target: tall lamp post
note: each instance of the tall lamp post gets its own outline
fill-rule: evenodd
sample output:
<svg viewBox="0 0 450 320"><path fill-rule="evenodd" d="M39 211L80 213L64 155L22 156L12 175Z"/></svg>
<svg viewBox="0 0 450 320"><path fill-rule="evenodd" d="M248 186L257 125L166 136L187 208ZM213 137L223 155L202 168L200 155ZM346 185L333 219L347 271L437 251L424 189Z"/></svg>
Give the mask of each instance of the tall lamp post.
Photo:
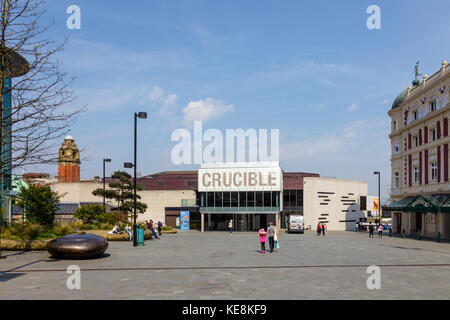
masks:
<svg viewBox="0 0 450 320"><path fill-rule="evenodd" d="M104 195L105 189L105 163L107 162L111 162L111 159L107 158L105 159L104 157L103 162L103 200L104 214L106 211L105 194Z"/></svg>
<svg viewBox="0 0 450 320"><path fill-rule="evenodd" d="M129 168L134 167L134 205L133 228L133 246L136 247L137 245L137 240L136 233L137 229L136 225L137 213L137 161L137 118L144 119L148 118L147 117L147 113L145 112L137 112L139 113L134 113L134 164L130 163L124 163L124 168Z"/></svg>
<svg viewBox="0 0 450 320"><path fill-rule="evenodd" d="M378 210L379 226L381 223L381 206L380 189L380 177L381 175L379 171L375 171L374 174L378 176Z"/></svg>

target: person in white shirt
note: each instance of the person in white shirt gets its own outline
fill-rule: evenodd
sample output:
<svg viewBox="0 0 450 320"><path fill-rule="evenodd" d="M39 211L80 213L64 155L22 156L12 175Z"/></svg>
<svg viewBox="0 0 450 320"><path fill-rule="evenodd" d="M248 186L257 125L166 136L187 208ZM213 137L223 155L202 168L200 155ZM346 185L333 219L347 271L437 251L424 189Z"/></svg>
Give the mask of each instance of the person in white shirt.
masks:
<svg viewBox="0 0 450 320"><path fill-rule="evenodd" d="M380 225L379 223L378 230L378 234L379 238L382 238L384 228L381 223Z"/></svg>

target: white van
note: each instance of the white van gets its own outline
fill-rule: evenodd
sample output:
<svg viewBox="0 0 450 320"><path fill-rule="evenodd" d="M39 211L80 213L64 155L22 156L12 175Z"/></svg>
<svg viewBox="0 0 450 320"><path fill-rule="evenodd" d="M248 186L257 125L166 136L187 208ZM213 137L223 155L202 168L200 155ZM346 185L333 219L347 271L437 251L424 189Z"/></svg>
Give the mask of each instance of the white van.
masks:
<svg viewBox="0 0 450 320"><path fill-rule="evenodd" d="M288 232L299 232L303 234L304 232L304 217L301 215L291 215L289 216L288 227Z"/></svg>

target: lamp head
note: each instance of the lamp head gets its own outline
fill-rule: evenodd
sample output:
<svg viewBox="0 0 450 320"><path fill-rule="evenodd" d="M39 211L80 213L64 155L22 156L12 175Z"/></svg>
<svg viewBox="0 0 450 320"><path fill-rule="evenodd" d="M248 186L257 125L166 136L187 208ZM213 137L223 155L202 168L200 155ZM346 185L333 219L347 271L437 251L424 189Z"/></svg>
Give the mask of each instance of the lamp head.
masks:
<svg viewBox="0 0 450 320"><path fill-rule="evenodd" d="M141 112L137 113L137 116L141 119L146 119L147 117L147 113L145 112Z"/></svg>
<svg viewBox="0 0 450 320"><path fill-rule="evenodd" d="M380 175L380 172L379 171L375 171L374 174L375 175Z"/></svg>
<svg viewBox="0 0 450 320"><path fill-rule="evenodd" d="M111 159L107 158L108 159L104 159L105 162L111 162Z"/></svg>
<svg viewBox="0 0 450 320"><path fill-rule="evenodd" d="M125 162L124 164L124 168L132 168L133 166L133 164L129 162Z"/></svg>

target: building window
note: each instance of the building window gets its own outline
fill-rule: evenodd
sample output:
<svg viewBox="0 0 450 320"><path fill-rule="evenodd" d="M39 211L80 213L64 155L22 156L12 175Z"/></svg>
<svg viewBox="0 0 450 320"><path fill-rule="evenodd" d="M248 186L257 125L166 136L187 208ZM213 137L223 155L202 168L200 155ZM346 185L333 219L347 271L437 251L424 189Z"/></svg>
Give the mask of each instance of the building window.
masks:
<svg viewBox="0 0 450 320"><path fill-rule="evenodd" d="M247 206L250 207L255 207L255 192L248 192L247 195Z"/></svg>
<svg viewBox="0 0 450 320"><path fill-rule="evenodd" d="M231 207L238 207L238 192L231 192Z"/></svg>
<svg viewBox="0 0 450 320"><path fill-rule="evenodd" d="M414 110L412 114L413 120L418 120L419 118L418 110L415 110L415 112Z"/></svg>
<svg viewBox="0 0 450 320"><path fill-rule="evenodd" d="M246 207L247 205L247 193L245 192L239 192L239 207Z"/></svg>
<svg viewBox="0 0 450 320"><path fill-rule="evenodd" d="M360 210L363 211L367 210L367 197L365 196L360 196Z"/></svg>
<svg viewBox="0 0 450 320"><path fill-rule="evenodd" d="M272 191L272 207L280 207L279 202L279 193L274 191Z"/></svg>
<svg viewBox="0 0 450 320"><path fill-rule="evenodd" d="M400 173L396 172L394 174L394 184L395 188L399 188L399 174Z"/></svg>
<svg viewBox="0 0 450 320"><path fill-rule="evenodd" d="M392 132L398 131L397 130L397 122L394 120L392 123Z"/></svg>
<svg viewBox="0 0 450 320"><path fill-rule="evenodd" d="M419 181L419 167L415 166L417 167L414 167L414 183L418 183Z"/></svg>
<svg viewBox="0 0 450 320"><path fill-rule="evenodd" d="M393 152L394 154L398 154L400 150L399 147L398 143L397 145L396 143L393 147Z"/></svg>
<svg viewBox="0 0 450 320"><path fill-rule="evenodd" d="M414 143L414 147L418 147L419 145L419 137L418 136L414 136L413 139Z"/></svg>
<svg viewBox="0 0 450 320"><path fill-rule="evenodd" d="M435 214L433 213L428 213L429 217L429 222L431 223L435 223Z"/></svg>
<svg viewBox="0 0 450 320"><path fill-rule="evenodd" d="M206 195L206 207L214 207L214 196L215 196L214 192L207 192Z"/></svg>
<svg viewBox="0 0 450 320"><path fill-rule="evenodd" d="M261 192L256 192L255 197L256 195L256 201L255 206L258 208L262 208L263 206L263 193Z"/></svg>
<svg viewBox="0 0 450 320"><path fill-rule="evenodd" d="M437 110L437 106L436 101L435 99L434 101L430 102L429 107L430 112L432 112Z"/></svg>
<svg viewBox="0 0 450 320"><path fill-rule="evenodd" d="M432 162L430 166L431 172L431 180L434 181L437 179L437 162Z"/></svg>
<svg viewBox="0 0 450 320"><path fill-rule="evenodd" d="M430 133L431 141L436 141L436 136L437 138L436 132L436 128L434 128L430 130Z"/></svg>

